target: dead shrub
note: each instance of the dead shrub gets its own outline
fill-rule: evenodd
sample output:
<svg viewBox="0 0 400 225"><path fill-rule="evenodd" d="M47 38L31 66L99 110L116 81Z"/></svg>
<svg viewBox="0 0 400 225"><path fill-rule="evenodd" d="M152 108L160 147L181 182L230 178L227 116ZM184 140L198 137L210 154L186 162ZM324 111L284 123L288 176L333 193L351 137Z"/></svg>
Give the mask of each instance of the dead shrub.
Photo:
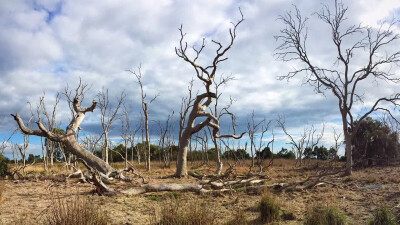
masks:
<svg viewBox="0 0 400 225"><path fill-rule="evenodd" d="M227 225L250 225L250 222L248 221L244 211L242 208L238 207L235 213L233 213L233 219L226 224Z"/></svg>
<svg viewBox="0 0 400 225"><path fill-rule="evenodd" d="M0 206L2 204L3 196L3 192L5 188L4 182L0 181Z"/></svg>
<svg viewBox="0 0 400 225"><path fill-rule="evenodd" d="M44 217L44 224L53 225L68 225L72 224L77 225L104 225L108 224L108 221L104 211L101 210L93 201L86 197L81 197L77 194L69 199L62 199L59 197L53 196L51 204L48 212Z"/></svg>
<svg viewBox="0 0 400 225"><path fill-rule="evenodd" d="M280 212L281 210L279 206L275 203L275 199L268 194L266 193L265 192L262 196L261 200L258 207L260 214L260 218L261 222L268 223L279 220L280 216Z"/></svg>
<svg viewBox="0 0 400 225"><path fill-rule="evenodd" d="M346 219L345 215L336 208L334 207L327 207L319 205L318 206L314 206L311 210L308 211L306 216L305 219L304 225L345 225L346 223Z"/></svg>
<svg viewBox="0 0 400 225"><path fill-rule="evenodd" d="M367 221L367 225L398 225L396 218L390 209L386 207L379 207L374 213L373 217L371 218Z"/></svg>
<svg viewBox="0 0 400 225"><path fill-rule="evenodd" d="M191 199L187 201L179 199L175 199L171 200L168 200L168 203L163 202L162 204L158 222L155 224L160 225L212 225L216 224L216 215L213 209L208 202L206 203L198 199Z"/></svg>

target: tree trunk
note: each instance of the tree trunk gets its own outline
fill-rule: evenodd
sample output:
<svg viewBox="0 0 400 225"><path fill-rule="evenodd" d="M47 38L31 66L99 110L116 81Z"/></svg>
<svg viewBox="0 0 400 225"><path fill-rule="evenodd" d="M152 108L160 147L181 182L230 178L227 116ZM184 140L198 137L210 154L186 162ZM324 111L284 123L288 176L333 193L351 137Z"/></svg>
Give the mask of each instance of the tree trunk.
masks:
<svg viewBox="0 0 400 225"><path fill-rule="evenodd" d="M345 175L351 175L352 173L352 147L351 132L350 134L347 126L347 122L346 113L342 113L343 131L345 144L346 160L346 170Z"/></svg>
<svg viewBox="0 0 400 225"><path fill-rule="evenodd" d="M127 140L125 140L125 169L129 168L128 167L128 149L127 145L127 143L128 145Z"/></svg>
<svg viewBox="0 0 400 225"><path fill-rule="evenodd" d="M146 136L146 140L147 154L146 161L147 171L150 171L151 169L150 163L151 157L151 153L150 140L149 136L148 121L148 114L147 105L146 103L144 104L145 108L144 112L145 116L145 124Z"/></svg>
<svg viewBox="0 0 400 225"><path fill-rule="evenodd" d="M219 175L221 174L223 168L223 164L221 160L220 148L219 150L218 145L216 140L214 137L214 147L216 151L216 162L217 166L216 170L216 174Z"/></svg>
<svg viewBox="0 0 400 225"><path fill-rule="evenodd" d="M105 141L103 153L103 159L108 165L109 161L109 155L108 157L109 147L108 136L108 132L105 132Z"/></svg>
<svg viewBox="0 0 400 225"><path fill-rule="evenodd" d="M176 174L174 174L178 177L183 177L187 176L187 153L189 141L191 134L192 129L188 129L187 127L182 134L181 138L179 141L179 149L177 161L177 167Z"/></svg>

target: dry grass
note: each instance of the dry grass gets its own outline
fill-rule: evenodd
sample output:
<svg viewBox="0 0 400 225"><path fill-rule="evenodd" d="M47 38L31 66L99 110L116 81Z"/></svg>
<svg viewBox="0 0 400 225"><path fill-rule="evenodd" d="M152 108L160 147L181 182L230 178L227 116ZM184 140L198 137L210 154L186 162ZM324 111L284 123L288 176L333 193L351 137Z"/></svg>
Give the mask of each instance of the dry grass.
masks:
<svg viewBox="0 0 400 225"><path fill-rule="evenodd" d="M280 220L280 214L281 210L279 206L275 203L275 199L268 193L267 192L262 195L260 203L258 208L260 213L260 218L259 216L260 221L265 223L269 223Z"/></svg>
<svg viewBox="0 0 400 225"><path fill-rule="evenodd" d="M348 224L365 224L374 211L377 205L387 205L391 207L398 205L399 189L398 185L400 178L396 175L400 174L400 167L377 167L363 170L355 170L352 176L348 177L334 176L327 180L335 184L326 184L305 191L281 192L270 190L270 196L274 199L274 203L280 207L282 220L278 221L278 224L295 225L304 223L308 207L313 204L334 205L346 212ZM169 214L175 215L183 210L182 217L188 217L185 213L192 210L187 210L193 202L200 204L197 211L206 210L215 218L213 224L259 224L260 213L258 209L258 202L260 202L260 195L238 191L233 193L210 196L200 196L194 193L185 193L181 192L167 193L161 192L135 196L127 196L103 197L91 196L90 199L107 210L110 224L161 224L162 213L164 213L164 224L180 224L165 221ZM3 194L3 200L0 211L0 224L14 224L15 218L23 218L28 215L30 224L36 224L34 220L45 212L49 212L52 202L48 189L59 194L65 199L73 199L78 186L80 197L88 194L94 187L89 184L77 184L74 179L56 181L56 177L63 177L69 173L62 164L58 163L46 174L42 173L43 167L40 163L28 168L26 172L33 171L38 179L29 179L16 183L4 181L5 186ZM294 160L277 159L272 167L267 168L266 172L271 178L267 180L267 184L286 182L301 181L321 170L324 164L315 160L311 162L311 168L294 168ZM171 168L164 168L161 163L153 161L151 173L146 171L143 162L139 167L135 162L134 167L137 172L149 178L151 183L195 183L196 179L191 177L180 179L166 177L175 173L175 164L171 162ZM215 163L211 162L207 165L194 169L190 168L192 163L188 161L189 171L198 171L203 174L213 174L215 170ZM237 175L247 174L251 161L241 161L236 167ZM128 188L134 185L140 185L139 178L132 183L111 182L110 187L122 189ZM364 190L360 188L368 184L381 184L382 188L378 189ZM123 167L124 162L111 164L117 168ZM194 162L194 167L198 167L202 162ZM319 162L319 168L312 167ZM170 200L175 196L179 200ZM181 207L173 203L178 201ZM20 220L20 224L26 223Z"/></svg>
<svg viewBox="0 0 400 225"><path fill-rule="evenodd" d="M162 203L159 217L159 221L154 224L161 225L212 225L217 224L216 215L210 203L205 202L197 198L194 198L187 201L175 199L173 199L166 203ZM152 216L153 219L158 217L154 213Z"/></svg>
<svg viewBox="0 0 400 225"><path fill-rule="evenodd" d="M386 207L379 207L374 213L373 217L371 218L367 221L367 225L398 225L397 219L396 218L390 209Z"/></svg>
<svg viewBox="0 0 400 225"><path fill-rule="evenodd" d="M108 219L104 212L99 207L86 197L82 197L77 194L69 199L62 199L58 197L53 197L49 210L45 216L44 220L44 224L51 225L72 225L70 224L79 225L103 225L108 224Z"/></svg>
<svg viewBox="0 0 400 225"><path fill-rule="evenodd" d="M305 220L304 225L345 225L346 223L346 219L345 215L336 208L334 207L327 207L319 205L317 205L308 211Z"/></svg>
<svg viewBox="0 0 400 225"><path fill-rule="evenodd" d="M0 206L3 200L3 196L4 188L5 188L4 181L0 181Z"/></svg>

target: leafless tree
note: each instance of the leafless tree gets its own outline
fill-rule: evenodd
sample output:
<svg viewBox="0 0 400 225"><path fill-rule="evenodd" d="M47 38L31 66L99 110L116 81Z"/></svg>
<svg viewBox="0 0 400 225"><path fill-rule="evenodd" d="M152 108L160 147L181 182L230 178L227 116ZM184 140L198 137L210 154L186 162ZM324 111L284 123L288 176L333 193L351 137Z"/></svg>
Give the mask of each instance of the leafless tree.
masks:
<svg viewBox="0 0 400 225"><path fill-rule="evenodd" d="M32 129L26 126L23 121L19 114L12 115L16 121L18 125L20 130L26 135L33 135L47 138L53 141L62 143L67 151L72 154L83 160L90 166L106 176L110 176L112 172L116 171L104 161L90 153L90 152L83 148L76 138L76 133L81 124L84 119L87 112L93 112L98 102L94 101L90 107L84 108L81 107L81 103L84 97L84 95L87 89L87 85L83 84L80 82L78 86L74 91L74 95L71 94L73 90L66 89L66 93L70 93L66 95L69 104L74 112L74 115L69 125L67 126L65 134L61 135L48 130L39 119L37 123L39 129L37 130ZM72 99L71 96L75 96Z"/></svg>
<svg viewBox="0 0 400 225"><path fill-rule="evenodd" d="M129 114L128 110L124 104L123 106L123 110L124 108L123 114L120 119L121 121L121 136L124 142L125 162L125 167L127 170L128 166L128 152L129 134L131 129L130 126Z"/></svg>
<svg viewBox="0 0 400 225"><path fill-rule="evenodd" d="M107 163L109 163L109 139L108 134L109 136L110 129L117 116L119 109L123 103L126 96L125 91L121 92L121 94L119 98L117 98L117 103L115 107L113 108L110 103L108 89L104 90L104 87L101 92L98 93L98 102L101 113L101 121L104 137L104 147L102 155L103 160Z"/></svg>
<svg viewBox="0 0 400 225"><path fill-rule="evenodd" d="M383 111L391 115L388 104L397 107L400 94L397 93L389 97L382 97L375 100L371 107L362 112L356 117L353 107L357 102L363 103L364 97L357 88L363 83L380 80L397 83L400 79L393 72L393 66L398 66L400 61L400 52L390 47L395 47L395 42L399 40L400 35L393 31L394 22L384 23L377 29L356 25L344 27L348 8L343 5L341 1L335 0L334 10L325 5L315 14L331 28L331 38L336 51L336 57L332 59L334 63L332 67L323 67L310 56L306 46L308 36L307 22L308 18L302 16L296 6L294 12L289 12L279 17L285 27L276 38L281 43L277 48L276 57L284 61L296 61L301 63L302 67L277 78L281 80L289 80L297 75L303 74L305 82L309 84L319 93L332 92L337 99L342 121L344 138L346 146L347 167L346 174L351 174L352 168L352 135L357 132L358 126L353 122L356 120L360 121L366 118L372 113L378 111ZM363 66L357 67L359 58L368 58Z"/></svg>
<svg viewBox="0 0 400 225"><path fill-rule="evenodd" d="M197 77L205 85L205 92L196 96L187 119L186 120L186 125L182 133L179 144L179 152L178 154L176 176L179 177L187 176L187 149L192 135L200 131L206 126L213 128L213 136L217 138L230 137L241 138L241 136L229 135L222 135L218 134L220 128L217 116L205 110L210 106L212 99L217 97L216 94L211 92L211 90L217 70L219 64L228 59L225 55L232 46L237 36L236 29L243 21L243 15L239 9L242 17L237 23L233 23L233 28L229 29L230 41L228 45L224 47L221 43L214 40L211 41L217 45L216 54L212 61L211 65L205 66L199 65L197 61L205 47L205 40L204 38L199 49L193 46L194 57L190 57L188 54L188 46L187 42L184 42L184 38L185 34L183 32L182 25L179 29L181 37L180 40L179 47L175 47L176 55L192 66L196 73ZM205 120L195 125L195 120L200 117L206 117Z"/></svg>
<svg viewBox="0 0 400 225"><path fill-rule="evenodd" d="M278 125L289 139L289 140L288 144L292 146L292 147L295 151L297 158L296 162L296 166L298 165L301 167L303 164L303 156L305 149L310 148L311 150L315 148L319 143L322 138L324 133L324 129L325 125L324 124L320 134L316 134L317 129L312 124L310 127L306 127L303 129L303 133L298 136L300 137L297 138L289 133L286 128L285 121L283 117L279 116L278 120L277 121Z"/></svg>
<svg viewBox="0 0 400 225"><path fill-rule="evenodd" d="M214 109L210 109L212 114L217 116L218 120L221 120L222 117L226 115L230 117L232 122L232 127L234 131L235 134L236 132L235 128L236 130L235 118L234 114L229 111L229 109L233 103L233 99L231 97L229 103L226 107L222 108L219 112L218 104L218 100L219 100L221 96L223 94L219 92L220 87L227 84L230 81L234 79L234 77L230 76L221 76L219 81L218 82L214 79L213 81L214 85L214 89L216 97L214 101ZM208 128L212 142L213 141L215 152L216 150L216 162L217 166L215 174L220 175L222 171L223 167L223 163L221 159L221 150L218 143L217 138L213 135L212 130L209 126Z"/></svg>
<svg viewBox="0 0 400 225"><path fill-rule="evenodd" d="M274 135L272 131L272 139L265 146L265 142L264 138L265 134L269 131L272 120L267 121L264 117L260 122L256 122L255 119L254 111L253 110L250 121L249 119L247 125L247 131L249 138L250 142L250 146L252 161L252 163L250 167L250 171L252 171L252 169L255 165L254 156L254 152L257 160L257 164L259 168L259 173L263 173L263 165L264 157L262 153L262 151L264 147L268 147L274 143ZM273 162L272 160L271 163Z"/></svg>
<svg viewBox="0 0 400 225"><path fill-rule="evenodd" d="M46 120L44 121L46 121L44 125L47 125L47 129L51 131L56 128L56 111L61 97L59 93L57 93L55 100L55 104L53 105L52 110L49 114L49 112L46 105L45 98L45 93L42 94L44 95L40 97L39 105L37 107L37 115L38 119L40 119L42 114L43 114ZM43 153L43 160L45 165L45 170L47 170L48 155L50 155L50 165L53 166L54 162L54 152L56 143L50 140L46 139L45 140L44 144L46 149L46 154L44 150ZM43 137L41 137L42 147L42 151L43 149Z"/></svg>
<svg viewBox="0 0 400 225"><path fill-rule="evenodd" d="M141 65L140 67L139 65L137 73L136 71L127 70L135 76L139 85L141 90L141 94L142 108L144 116L144 127L146 134L146 145L147 149L146 160L146 167L147 171L151 171L150 158L151 160L150 142L149 127L148 122L149 124L148 105L150 105L159 95L160 94L155 95L151 100L147 102L146 99L146 94L144 91L142 80Z"/></svg>
<svg viewBox="0 0 400 225"><path fill-rule="evenodd" d="M173 132L173 118L174 112L172 112L172 114L167 116L169 117L167 119L165 125L166 126L162 126L161 122L159 122L160 134L159 140L160 152L161 150L160 156L160 160L161 162L161 157L164 164L164 167L170 167L171 153L173 141L173 136L172 138Z"/></svg>

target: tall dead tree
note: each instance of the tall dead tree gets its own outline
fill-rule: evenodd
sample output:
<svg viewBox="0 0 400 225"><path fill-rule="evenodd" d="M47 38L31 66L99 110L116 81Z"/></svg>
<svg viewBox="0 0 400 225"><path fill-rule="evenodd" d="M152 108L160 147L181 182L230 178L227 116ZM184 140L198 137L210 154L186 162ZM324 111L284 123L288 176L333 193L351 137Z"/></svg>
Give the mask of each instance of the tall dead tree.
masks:
<svg viewBox="0 0 400 225"><path fill-rule="evenodd" d="M151 153L150 142L149 127L148 122L149 124L148 105L151 104L159 95L160 94L155 95L149 102L146 102L146 94L144 91L142 80L141 65L140 67L139 65L137 73L136 71L127 70L135 76L140 87L141 92L141 96L142 108L144 116L144 127L146 135L146 145L147 149L146 156L146 166L147 172L151 170L150 160L151 162Z"/></svg>
<svg viewBox="0 0 400 225"><path fill-rule="evenodd" d="M128 167L128 149L129 137L129 133L131 129L130 126L129 113L125 105L124 104L124 109L123 114L120 119L121 119L121 136L124 142L125 162L125 169L129 168Z"/></svg>
<svg viewBox="0 0 400 225"><path fill-rule="evenodd" d="M124 90L121 94L119 98L117 98L117 103L114 109L110 104L109 98L108 89L104 90L104 87L101 92L98 93L98 102L101 113L101 121L104 137L104 146L102 156L103 160L107 163L109 163L109 134L112 123L114 122L117 117L117 112L118 114L119 109L123 103L124 99L126 96Z"/></svg>
<svg viewBox="0 0 400 225"><path fill-rule="evenodd" d="M211 92L211 90L217 70L219 64L228 59L225 55L232 46L237 36L236 32L237 28L244 20L243 15L239 9L242 18L237 22L233 23L233 28L229 29L230 41L225 47L219 42L212 40L213 43L217 45L216 53L210 65L205 66L199 65L197 61L205 47L205 41L204 37L200 48L192 47L194 53L194 57L190 57L188 54L188 46L187 42L184 42L184 38L185 34L183 32L182 25L179 29L181 38L180 37L179 47L175 48L176 55L181 58L191 66L195 70L197 78L205 85L205 92L196 96L187 119L185 120L186 124L181 136L179 143L179 152L178 154L176 176L179 177L187 176L187 153L189 142L193 134L197 133L206 126L213 128L213 135L215 138L228 137L241 138L241 136L229 135L221 135L217 133L220 131L219 120L216 115L206 111L206 109L210 106L212 99L217 97L216 94ZM206 119L196 125L195 120L200 117L205 117Z"/></svg>
<svg viewBox="0 0 400 225"><path fill-rule="evenodd" d="M45 101L45 92L40 99L40 101L37 109L38 119L42 113L45 117L47 125L47 129L51 131L53 131L56 127L56 111L61 97L59 93L57 93L55 100L55 104L54 104L50 115L49 111L48 113L47 107ZM50 140L46 139L45 140L46 153L47 154L43 155L43 160L45 164L47 164L48 159L48 155L50 155L50 165L53 166L54 162L54 152L56 145L56 143ZM44 167L47 168L47 165Z"/></svg>
<svg viewBox="0 0 400 225"><path fill-rule="evenodd" d="M270 120L268 121L267 122L265 118L261 120L259 121L261 122L256 122L255 119L254 111L253 110L251 117L251 118L248 122L247 127L247 131L249 138L250 142L250 146L252 158L252 163L250 167L250 173L255 165L254 156L254 152L256 157L257 163L256 163L259 168L259 173L262 173L264 168L263 167L264 156L262 151L264 147L269 148L270 145L274 143L274 140L275 142L273 131L272 134L272 139L265 145L264 135L268 132L272 121Z"/></svg>
<svg viewBox="0 0 400 225"><path fill-rule="evenodd" d="M19 114L12 115L16 121L22 133L26 135L31 135L43 137L50 139L52 141L59 142L63 144L68 152L76 156L80 159L84 160L88 165L100 172L108 176L115 171L111 166L101 159L92 154L84 148L78 142L76 138L76 133L81 124L84 119L87 112L92 112L96 107L97 103L94 99L91 106L86 108L82 108L81 105L87 86L80 82L77 88L75 89L73 98L69 98L72 96L72 90L68 92L68 87L65 92L70 94L66 96L68 101L74 111L74 115L71 121L67 127L65 134L61 135L48 130L43 124L40 119L37 123L39 129L35 130L30 128L25 125L22 119Z"/></svg>
<svg viewBox="0 0 400 225"><path fill-rule="evenodd" d="M306 127L303 129L303 133L302 133L297 137L291 134L287 131L284 118L280 117L277 121L278 125L289 139L289 141L287 144L291 145L292 147L295 151L297 158L295 166L299 165L301 167L303 164L303 157L304 151L308 148L312 150L318 145L322 138L324 134L325 123L323 126L320 134L316 134L317 129L312 124L310 127Z"/></svg>
<svg viewBox="0 0 400 225"><path fill-rule="evenodd" d="M285 27L276 38L281 43L277 48L276 57L284 61L298 61L302 67L277 78L281 80L289 80L297 75L304 75L305 81L312 86L317 93L332 92L337 99L343 127L344 140L346 145L347 168L346 175L352 174L352 136L356 133L360 123L354 123L355 120L360 121L366 119L372 112L382 111L392 115L389 110L389 103L397 108L400 94L396 93L389 97L382 97L374 100L369 98L368 102L374 102L368 109L361 111L355 111L354 106L357 102L363 104L364 98L361 90L357 89L363 83L373 82L379 80L396 83L400 81L399 77L392 72L394 66L398 66L400 61L400 53L394 44L400 39L400 35L393 31L395 22L384 23L377 29L354 24L345 28L346 15L348 8L343 6L342 2L335 0L334 10L325 5L319 12L315 13L331 30L331 40L336 52L334 57L328 67L316 61L316 57L310 57L307 46L307 18L302 16L300 12L295 6L295 12L289 12L279 17ZM359 59L365 59L364 65L360 66ZM357 114L360 114L356 119Z"/></svg>
<svg viewBox="0 0 400 225"><path fill-rule="evenodd" d="M230 76L221 76L219 81L218 82L214 79L213 84L214 82L214 89L216 97L214 101L214 109L210 109L212 114L217 116L218 120L221 120L222 117L226 115L230 117L232 122L232 127L234 131L236 134L235 115L228 111L234 101L231 97L229 104L225 107L219 110L218 105L218 101L220 98L222 94L219 90L221 86L225 85L230 81L234 79L234 77ZM223 163L221 159L221 150L219 147L217 139L213 134L212 136L212 131L209 126L208 128L212 142L213 141L215 152L216 150L216 163L217 165L215 174L220 175L222 171L223 167Z"/></svg>

